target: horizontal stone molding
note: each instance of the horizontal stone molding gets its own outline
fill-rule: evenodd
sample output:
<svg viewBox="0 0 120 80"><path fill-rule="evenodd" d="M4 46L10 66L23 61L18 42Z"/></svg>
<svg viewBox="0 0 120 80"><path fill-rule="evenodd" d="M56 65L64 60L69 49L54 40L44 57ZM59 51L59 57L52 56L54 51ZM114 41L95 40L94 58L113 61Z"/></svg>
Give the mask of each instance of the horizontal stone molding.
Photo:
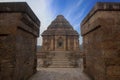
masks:
<svg viewBox="0 0 120 80"><path fill-rule="evenodd" d="M30 19L29 16L28 16L25 14L24 14L18 27L26 31L27 31L36 36L39 36L39 26Z"/></svg>
<svg viewBox="0 0 120 80"><path fill-rule="evenodd" d="M97 29L101 27L101 25L99 25L103 22L99 19L95 20L92 24L87 23L84 25L83 26L82 28L81 26L81 35L83 36ZM93 25L93 23L94 23L94 24Z"/></svg>
<svg viewBox="0 0 120 80"><path fill-rule="evenodd" d="M33 18L33 21L39 25L40 25L40 22L36 15L34 14L32 10L28 5L26 2L10 2L12 3L1 2L0 5L0 13L24 13L28 14L31 18L32 20Z"/></svg>

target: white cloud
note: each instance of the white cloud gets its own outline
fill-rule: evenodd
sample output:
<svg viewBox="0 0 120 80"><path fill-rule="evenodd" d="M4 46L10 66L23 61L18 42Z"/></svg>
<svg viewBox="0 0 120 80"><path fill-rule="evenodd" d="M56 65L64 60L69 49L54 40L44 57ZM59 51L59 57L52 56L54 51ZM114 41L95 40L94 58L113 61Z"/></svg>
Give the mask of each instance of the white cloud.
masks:
<svg viewBox="0 0 120 80"><path fill-rule="evenodd" d="M69 17L78 7L82 4L84 0L79 0L78 2L74 4L70 7L69 8L68 10L70 11L67 11L67 13L66 17Z"/></svg>
<svg viewBox="0 0 120 80"><path fill-rule="evenodd" d="M74 18L73 23L79 19L81 19L85 16L83 16L85 12L85 9L82 9Z"/></svg>
<svg viewBox="0 0 120 80"><path fill-rule="evenodd" d="M80 27L80 23L77 24L76 25L75 23L74 28L78 28L79 25Z"/></svg>
<svg viewBox="0 0 120 80"><path fill-rule="evenodd" d="M76 7L78 7L82 4L84 0L79 0L77 4L76 3Z"/></svg>

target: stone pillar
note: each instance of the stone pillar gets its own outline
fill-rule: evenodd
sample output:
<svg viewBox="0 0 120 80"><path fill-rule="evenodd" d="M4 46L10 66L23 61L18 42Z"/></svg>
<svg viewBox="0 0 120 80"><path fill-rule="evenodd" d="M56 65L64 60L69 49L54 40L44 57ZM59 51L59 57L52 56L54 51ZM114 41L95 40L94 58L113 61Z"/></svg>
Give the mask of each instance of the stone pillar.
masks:
<svg viewBox="0 0 120 80"><path fill-rule="evenodd" d="M64 50L66 50L66 36L63 36L64 39L63 43L64 41Z"/></svg>
<svg viewBox="0 0 120 80"><path fill-rule="evenodd" d="M51 47L51 40L50 36L47 36L47 43L46 47L47 45L47 50L50 51Z"/></svg>
<svg viewBox="0 0 120 80"><path fill-rule="evenodd" d="M42 35L43 39L42 42L43 40L42 45L44 51L45 49L45 39Z"/></svg>
<svg viewBox="0 0 120 80"><path fill-rule="evenodd" d="M53 50L55 50L55 36L53 36Z"/></svg>
<svg viewBox="0 0 120 80"><path fill-rule="evenodd" d="M77 41L75 36L74 39L74 49L75 51L77 47L76 43Z"/></svg>
<svg viewBox="0 0 120 80"><path fill-rule="evenodd" d="M88 15L83 21L81 25L81 29L83 38L83 43L85 56L84 58L85 60L84 65L85 63L85 67L84 71L90 75L94 80L120 80L120 3L97 3L96 5Z"/></svg>
<svg viewBox="0 0 120 80"><path fill-rule="evenodd" d="M53 52L54 46L54 45L53 42L54 44L53 39L53 35L51 38L51 49Z"/></svg>
<svg viewBox="0 0 120 80"><path fill-rule="evenodd" d="M70 49L70 39L68 35L68 41L67 39L68 45L67 43L68 49L69 51Z"/></svg>
<svg viewBox="0 0 120 80"><path fill-rule="evenodd" d="M68 43L69 45L68 40L68 34L66 37L66 51L68 51Z"/></svg>
<svg viewBox="0 0 120 80"><path fill-rule="evenodd" d="M0 3L0 80L26 80L32 75L36 72L37 61L36 60L36 49L37 39L39 32L40 21L38 19L30 8L27 4L28 3L23 2L17 3L18 2L14 3Z"/></svg>
<svg viewBox="0 0 120 80"><path fill-rule="evenodd" d="M57 48L57 36L55 36L55 51Z"/></svg>
<svg viewBox="0 0 120 80"><path fill-rule="evenodd" d="M70 38L70 50L73 51L74 49L74 39L72 35Z"/></svg>

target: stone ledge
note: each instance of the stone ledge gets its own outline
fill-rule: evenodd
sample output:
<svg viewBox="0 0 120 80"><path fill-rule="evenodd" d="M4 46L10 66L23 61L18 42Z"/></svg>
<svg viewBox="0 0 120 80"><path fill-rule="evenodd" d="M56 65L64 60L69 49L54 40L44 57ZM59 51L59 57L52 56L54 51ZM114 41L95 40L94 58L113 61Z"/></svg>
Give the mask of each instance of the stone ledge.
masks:
<svg viewBox="0 0 120 80"><path fill-rule="evenodd" d="M18 12L26 13L32 18L35 23L37 23L38 26L40 26L40 21L39 20L32 10L28 5L26 2L6 2L8 3L4 2L1 2L0 5L0 13L9 13L16 12L20 13Z"/></svg>
<svg viewBox="0 0 120 80"><path fill-rule="evenodd" d="M82 28L81 26L81 35L83 36L97 29L101 27L101 25L99 25L103 22L102 21L101 19L96 19L93 23L95 24L91 24L87 23L84 25L83 26Z"/></svg>
<svg viewBox="0 0 120 80"><path fill-rule="evenodd" d="M81 26L85 24L97 11L120 11L120 2L112 3L114 2L98 2L89 13L84 19L81 24Z"/></svg>

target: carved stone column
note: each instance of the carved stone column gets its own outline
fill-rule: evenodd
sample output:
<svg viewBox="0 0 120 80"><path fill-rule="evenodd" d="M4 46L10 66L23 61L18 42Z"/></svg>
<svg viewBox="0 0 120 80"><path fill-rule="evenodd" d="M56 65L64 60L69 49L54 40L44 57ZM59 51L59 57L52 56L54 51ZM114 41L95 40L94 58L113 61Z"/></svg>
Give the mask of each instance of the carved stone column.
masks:
<svg viewBox="0 0 120 80"><path fill-rule="evenodd" d="M57 36L55 36L55 51L57 48Z"/></svg>
<svg viewBox="0 0 120 80"><path fill-rule="evenodd" d="M67 47L66 42L66 36L63 36L64 40L63 42L64 44L64 50L66 50L66 45Z"/></svg>
<svg viewBox="0 0 120 80"><path fill-rule="evenodd" d="M74 37L74 50L76 50L76 41L77 43L76 37Z"/></svg>
<svg viewBox="0 0 120 80"><path fill-rule="evenodd" d="M51 36L51 50L53 51L54 48L52 47L54 46L53 41L53 36Z"/></svg>
<svg viewBox="0 0 120 80"><path fill-rule="evenodd" d="M68 45L68 50L70 50L70 37L68 37L68 44L67 47Z"/></svg>

